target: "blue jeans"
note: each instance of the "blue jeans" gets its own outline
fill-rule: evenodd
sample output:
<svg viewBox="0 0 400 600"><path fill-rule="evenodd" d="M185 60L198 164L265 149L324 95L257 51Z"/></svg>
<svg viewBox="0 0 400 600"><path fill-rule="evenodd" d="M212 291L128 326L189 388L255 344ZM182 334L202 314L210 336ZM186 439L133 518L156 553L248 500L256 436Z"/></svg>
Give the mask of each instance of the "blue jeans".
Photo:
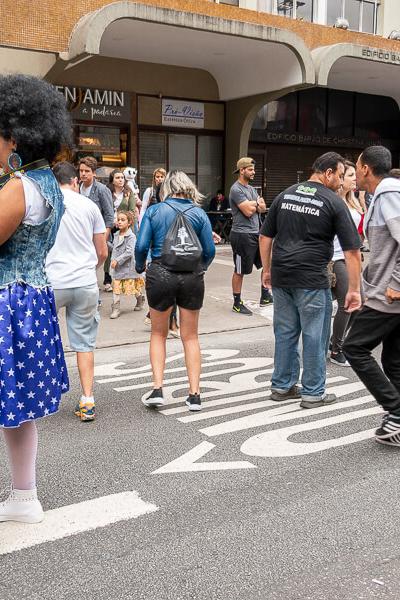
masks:
<svg viewBox="0 0 400 600"><path fill-rule="evenodd" d="M300 371L299 338L302 333L303 353L303 372L301 381L302 387L301 393L303 398L310 397L321 397L325 394L326 371L326 355L328 349L332 308L331 289L315 289L277 288L273 287L274 309L275 358L271 389L279 391L287 391L298 382Z"/></svg>

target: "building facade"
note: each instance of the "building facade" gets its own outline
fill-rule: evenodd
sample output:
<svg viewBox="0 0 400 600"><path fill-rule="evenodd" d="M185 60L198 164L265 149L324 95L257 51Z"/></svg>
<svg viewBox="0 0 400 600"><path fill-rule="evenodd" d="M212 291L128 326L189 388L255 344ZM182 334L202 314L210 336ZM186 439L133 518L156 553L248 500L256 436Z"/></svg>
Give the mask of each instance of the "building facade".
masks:
<svg viewBox="0 0 400 600"><path fill-rule="evenodd" d="M3 0L2 26L0 30L0 73L22 72L43 77L55 85L64 96L73 118L76 157L92 153L104 167L137 166L141 190L147 186L156 167L185 169L208 198L231 183L233 166L240 155L254 155L257 162L257 185L269 202L283 186L306 178L315 156L328 149L337 149L349 157L356 157L362 147L372 143L384 143L392 149L396 166L399 158L400 40L400 6L398 0L230 0L215 2L208 0L150 0L114 2L87 0L67 5L59 0L37 0L34 12L29 0L19 0L17 20L14 0Z"/></svg>

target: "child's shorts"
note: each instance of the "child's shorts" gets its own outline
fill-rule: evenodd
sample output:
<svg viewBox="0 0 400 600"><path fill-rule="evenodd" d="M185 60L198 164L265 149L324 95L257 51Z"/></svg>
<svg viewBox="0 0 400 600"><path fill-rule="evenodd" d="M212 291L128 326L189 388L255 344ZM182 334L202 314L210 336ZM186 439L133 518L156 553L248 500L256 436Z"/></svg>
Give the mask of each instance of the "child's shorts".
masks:
<svg viewBox="0 0 400 600"><path fill-rule="evenodd" d="M137 296L141 294L145 283L143 278L137 278L133 279L129 279L119 280L114 279L112 283L113 293L117 295L126 295L130 296L132 295Z"/></svg>

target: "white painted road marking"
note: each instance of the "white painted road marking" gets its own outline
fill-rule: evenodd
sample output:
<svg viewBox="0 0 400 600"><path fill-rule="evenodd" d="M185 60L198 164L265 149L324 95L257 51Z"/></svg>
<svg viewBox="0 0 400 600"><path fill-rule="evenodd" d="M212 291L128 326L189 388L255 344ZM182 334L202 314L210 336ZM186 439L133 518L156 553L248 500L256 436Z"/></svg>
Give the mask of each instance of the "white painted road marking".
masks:
<svg viewBox="0 0 400 600"><path fill-rule="evenodd" d="M320 421L313 421L315 415L327 415L335 411L339 413L375 401L371 396L364 396L309 410L300 409L298 400L289 400L278 404L270 400L267 395L270 388L270 375L273 370L273 359L266 356L240 357L239 350L211 349L203 352L205 359L204 364L211 370L202 374L202 409L222 408L215 410L204 410L200 413L190 414L182 403L186 397L187 387L186 377L180 377L184 372L182 362L182 353L171 356L168 362L175 362L174 368L167 369L168 377L164 385L165 409L158 411L165 416L175 416L181 423L190 424L215 419L217 423L198 430L202 434L211 437L297 420L307 421L300 424L298 431L307 431L381 412L379 407L337 415ZM196 461L215 447L205 442L155 472L157 473L218 470L250 467L244 461L200 463ZM280 456L279 452L285 452L289 455L305 454L327 448L344 445L371 437L371 430L342 438L335 438L320 445L293 443L287 439L293 429L284 426L284 428L250 437L249 442L261 435L263 440L269 440L270 433L281 440L276 456ZM105 379L100 383L117 382L126 379L143 380L140 384L115 388L121 392L132 390L146 390L151 387L149 365L138 369L117 369L110 365L110 370L103 369L102 375L114 375L109 379ZM366 390L360 381L349 382L348 377L340 375L327 378L328 392L336 394L340 398ZM274 452L268 443L262 456L269 456L268 452ZM249 414L236 418L228 418L241 413ZM274 310L269 305L267 310Z"/></svg>
<svg viewBox="0 0 400 600"><path fill-rule="evenodd" d="M255 410L260 408L275 407L291 404L296 406L293 409L291 406L287 412L298 409L299 400L290 400L278 402L270 400L264 400L266 401L245 404L238 406L231 406L221 409L212 411L200 412L200 413L179 418L177 420L181 422L193 422L243 412ZM224 399L223 404L240 401L244 399L249 400L259 397L265 397L265 392L252 394L246 396L242 396ZM347 380L343 377L339 376L327 379L327 383L334 383ZM202 403L202 407L215 406L213 401ZM165 411L160 411L164 414L173 414L174 409L168 409ZM186 411L185 410L186 407L179 410ZM271 410L269 414L274 414Z"/></svg>
<svg viewBox="0 0 400 600"><path fill-rule="evenodd" d="M43 522L38 524L26 524L11 522L0 523L0 556L47 542L61 539L106 526L111 524L136 518L143 515L157 511L158 507L141 499L136 491L128 491L82 502L47 511Z"/></svg>
<svg viewBox="0 0 400 600"><path fill-rule="evenodd" d="M206 462L200 463L196 461L204 456L213 449L215 445L206 441L201 443L191 450L164 466L153 472L153 474L159 474L185 472L198 472L207 471L226 470L243 469L258 468L254 465L247 461L219 462Z"/></svg>
<svg viewBox="0 0 400 600"><path fill-rule="evenodd" d="M306 455L335 447L347 445L352 443L370 438L374 436L374 429L366 430L345 436L316 442L310 442L302 443L289 441L289 437L297 433L319 429L367 416L382 413L382 409L379 405L371 408L347 413L324 419L271 431L256 435L248 439L241 447L241 452L249 456L268 457L286 457Z"/></svg>
<svg viewBox="0 0 400 600"><path fill-rule="evenodd" d="M305 409L300 409L288 415L279 415L279 408L272 411L275 416L271 416L271 410L263 411L258 413L235 419L205 428L198 430L202 433L210 437L246 430L252 428L269 425L288 420L304 418L317 414L340 410L349 407L374 401L370 395L366 397L360 398L311 409L309 411ZM282 413L285 412L286 407L282 407ZM357 389L362 389L362 386Z"/></svg>

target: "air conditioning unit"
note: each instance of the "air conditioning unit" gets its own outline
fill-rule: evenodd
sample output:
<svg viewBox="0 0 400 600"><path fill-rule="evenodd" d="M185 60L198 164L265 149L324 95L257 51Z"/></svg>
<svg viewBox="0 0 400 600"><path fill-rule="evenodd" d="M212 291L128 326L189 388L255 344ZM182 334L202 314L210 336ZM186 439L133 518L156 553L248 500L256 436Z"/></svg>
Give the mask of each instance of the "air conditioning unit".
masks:
<svg viewBox="0 0 400 600"><path fill-rule="evenodd" d="M333 27L347 30L349 27L349 23L347 19L343 17L338 17L336 20L334 25L333 26Z"/></svg>

